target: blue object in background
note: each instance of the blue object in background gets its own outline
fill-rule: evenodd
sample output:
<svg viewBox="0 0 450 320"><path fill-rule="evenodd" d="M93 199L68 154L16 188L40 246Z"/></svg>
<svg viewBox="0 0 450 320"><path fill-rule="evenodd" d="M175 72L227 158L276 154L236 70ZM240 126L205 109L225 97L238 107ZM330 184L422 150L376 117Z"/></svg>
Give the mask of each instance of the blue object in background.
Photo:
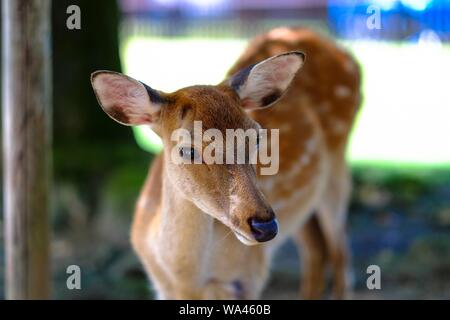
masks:
<svg viewBox="0 0 450 320"><path fill-rule="evenodd" d="M425 30L431 30L439 36L440 40L448 42L450 39L450 0L375 0L360 2L362 1L344 0L330 0L328 8L329 20L330 29L339 37L346 39L375 39L417 41L421 32ZM381 20L381 27L378 29L372 29L367 27L367 20L378 8Z"/></svg>

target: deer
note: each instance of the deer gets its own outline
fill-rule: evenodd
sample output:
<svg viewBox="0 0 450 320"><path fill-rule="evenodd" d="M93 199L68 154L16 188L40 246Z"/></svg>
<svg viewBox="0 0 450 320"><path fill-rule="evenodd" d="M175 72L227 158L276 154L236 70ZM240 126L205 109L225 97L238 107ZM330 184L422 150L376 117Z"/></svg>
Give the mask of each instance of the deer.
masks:
<svg viewBox="0 0 450 320"><path fill-rule="evenodd" d="M163 152L154 158L136 205L131 231L131 243L153 285L158 299L259 299L267 282L274 253L287 239L293 239L301 256L300 295L306 299L321 299L325 293L327 271L331 268L334 297L341 300L351 295L350 258L347 235L347 214L352 182L345 154L351 129L361 101L359 67L355 59L331 40L309 29L300 27L280 27L255 37L221 83L214 85L195 85L170 93L157 90L133 78L111 71L96 71L91 76L91 82L99 104L109 117L125 126L149 125L163 139ZM192 130L194 121L201 121L204 129L214 128L224 133L226 129L279 129L279 166L276 175L260 175L257 169L262 165L246 163L236 164L175 163L172 155L194 159L198 151L192 146L178 148L170 134L179 129Z"/></svg>

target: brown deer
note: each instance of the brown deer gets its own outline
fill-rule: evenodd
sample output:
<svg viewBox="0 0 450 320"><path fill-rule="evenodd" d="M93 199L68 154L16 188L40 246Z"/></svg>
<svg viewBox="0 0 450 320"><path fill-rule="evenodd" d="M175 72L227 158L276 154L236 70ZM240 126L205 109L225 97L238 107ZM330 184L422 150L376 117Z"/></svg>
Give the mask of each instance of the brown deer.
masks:
<svg viewBox="0 0 450 320"><path fill-rule="evenodd" d="M229 77L216 86L201 85L184 88L172 93L163 93L122 74L106 71L94 72L91 81L100 105L110 117L124 125L151 125L163 140L164 150L154 161L137 203L131 237L132 243L154 285L159 299L254 299L260 296L269 274L269 265L275 249L289 237L294 238L302 253L302 293L304 298L321 298L325 285L325 267L329 262L333 273L335 298L347 298L350 285L347 272L349 257L346 236L346 217L351 185L345 154L349 133L360 102L360 75L358 66L352 57L332 42L307 29L299 28L278 28L255 38L229 73ZM177 146L171 135L177 128L192 130L194 121L202 121L203 129L215 128L224 133L226 129L279 129L279 172L274 175L259 175L256 169L262 164L243 163L239 164L173 163L173 151ZM191 145L175 151L180 158L196 158L199 152Z"/></svg>

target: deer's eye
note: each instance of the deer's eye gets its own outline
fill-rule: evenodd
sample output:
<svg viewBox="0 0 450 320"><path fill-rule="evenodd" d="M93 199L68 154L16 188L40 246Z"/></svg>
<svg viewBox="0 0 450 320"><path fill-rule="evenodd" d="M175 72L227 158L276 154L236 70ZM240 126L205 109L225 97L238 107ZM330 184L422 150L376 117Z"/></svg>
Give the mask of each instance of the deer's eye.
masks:
<svg viewBox="0 0 450 320"><path fill-rule="evenodd" d="M179 150L179 156L186 160L189 160L193 161L193 160L198 158L199 156L198 152L192 147L181 147Z"/></svg>

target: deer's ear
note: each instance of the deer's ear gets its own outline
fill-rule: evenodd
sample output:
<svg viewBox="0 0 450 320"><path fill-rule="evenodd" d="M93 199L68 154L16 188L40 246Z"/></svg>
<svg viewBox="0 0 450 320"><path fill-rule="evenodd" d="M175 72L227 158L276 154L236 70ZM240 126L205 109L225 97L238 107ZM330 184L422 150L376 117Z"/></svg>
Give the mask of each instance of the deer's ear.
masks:
<svg viewBox="0 0 450 320"><path fill-rule="evenodd" d="M128 76L119 73L108 71L96 71L91 76L91 82L98 101L102 108L111 118L120 123L126 125L138 125L155 123L159 118L161 109L165 103L164 94L152 89L144 84Z"/></svg>
<svg viewBox="0 0 450 320"><path fill-rule="evenodd" d="M306 56L301 52L294 51L275 56L241 70L234 75L228 80L230 86L234 89L241 99L243 108L250 110L268 107L275 103L283 94L286 91L297 72L302 66Z"/></svg>

